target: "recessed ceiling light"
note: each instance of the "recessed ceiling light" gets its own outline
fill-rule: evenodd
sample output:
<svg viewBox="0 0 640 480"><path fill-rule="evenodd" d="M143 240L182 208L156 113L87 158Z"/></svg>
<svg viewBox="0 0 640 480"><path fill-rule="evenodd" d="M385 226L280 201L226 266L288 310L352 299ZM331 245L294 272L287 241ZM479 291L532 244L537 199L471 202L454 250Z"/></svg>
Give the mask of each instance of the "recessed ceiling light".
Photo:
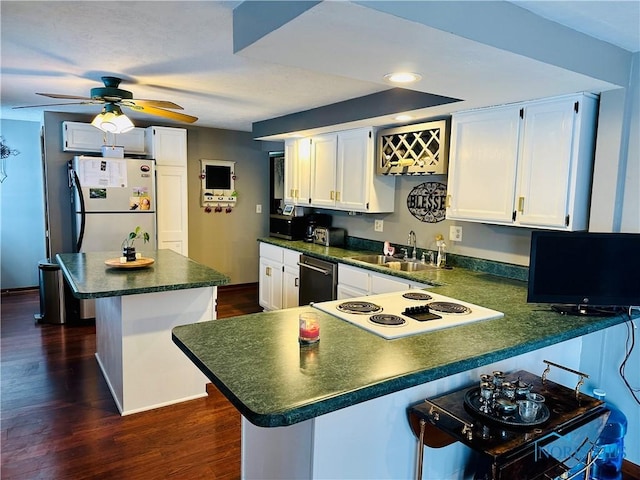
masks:
<svg viewBox="0 0 640 480"><path fill-rule="evenodd" d="M418 81L422 78L420 74L409 72L395 72L384 75L384 80L394 83L410 83Z"/></svg>
<svg viewBox="0 0 640 480"><path fill-rule="evenodd" d="M394 118L395 120L400 121L407 121L412 119L413 117L410 115L406 114L402 114L395 117Z"/></svg>

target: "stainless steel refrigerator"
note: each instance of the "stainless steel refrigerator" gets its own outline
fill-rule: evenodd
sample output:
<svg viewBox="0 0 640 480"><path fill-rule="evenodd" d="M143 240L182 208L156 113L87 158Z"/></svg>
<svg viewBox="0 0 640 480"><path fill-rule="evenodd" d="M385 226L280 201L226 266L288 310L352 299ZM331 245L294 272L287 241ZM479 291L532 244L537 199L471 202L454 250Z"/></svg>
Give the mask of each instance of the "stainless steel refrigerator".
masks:
<svg viewBox="0 0 640 480"><path fill-rule="evenodd" d="M155 161L150 159L113 158L106 157L76 156L70 163L70 183L72 190L73 226L76 252L119 251L126 236L138 226L149 234L150 240L146 243L139 239L135 243L136 250L142 253L156 249L156 192ZM95 314L94 301L81 301L80 314L81 319L92 318Z"/></svg>

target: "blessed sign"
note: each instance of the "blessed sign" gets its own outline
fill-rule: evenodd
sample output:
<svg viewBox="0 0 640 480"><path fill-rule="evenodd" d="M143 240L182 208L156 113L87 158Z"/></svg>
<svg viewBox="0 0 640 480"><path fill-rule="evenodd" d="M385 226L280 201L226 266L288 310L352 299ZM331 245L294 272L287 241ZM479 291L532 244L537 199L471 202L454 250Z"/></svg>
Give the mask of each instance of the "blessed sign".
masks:
<svg viewBox="0 0 640 480"><path fill-rule="evenodd" d="M446 184L435 182L425 182L412 189L407 198L407 206L412 215L423 222L432 223L437 223L443 221L445 217Z"/></svg>

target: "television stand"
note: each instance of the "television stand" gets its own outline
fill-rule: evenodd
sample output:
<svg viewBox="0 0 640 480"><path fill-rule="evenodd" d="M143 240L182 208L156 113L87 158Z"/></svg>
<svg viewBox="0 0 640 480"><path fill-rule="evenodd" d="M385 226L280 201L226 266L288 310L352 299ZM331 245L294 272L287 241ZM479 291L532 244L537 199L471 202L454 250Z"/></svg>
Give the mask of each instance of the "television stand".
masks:
<svg viewBox="0 0 640 480"><path fill-rule="evenodd" d="M550 309L563 315L597 317L605 317L618 315L625 310L621 307L601 307L581 305L552 305Z"/></svg>

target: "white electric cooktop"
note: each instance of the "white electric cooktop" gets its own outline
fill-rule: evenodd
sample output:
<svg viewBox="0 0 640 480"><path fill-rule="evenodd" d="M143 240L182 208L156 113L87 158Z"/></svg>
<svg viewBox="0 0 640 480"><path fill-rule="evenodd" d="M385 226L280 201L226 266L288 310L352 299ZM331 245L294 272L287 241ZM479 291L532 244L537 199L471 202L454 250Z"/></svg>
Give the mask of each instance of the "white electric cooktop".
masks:
<svg viewBox="0 0 640 480"><path fill-rule="evenodd" d="M434 293L427 290L412 289L398 292L322 302L312 304L313 307L323 311L387 339L393 339L466 324L473 322L499 318L505 315L501 312Z"/></svg>

